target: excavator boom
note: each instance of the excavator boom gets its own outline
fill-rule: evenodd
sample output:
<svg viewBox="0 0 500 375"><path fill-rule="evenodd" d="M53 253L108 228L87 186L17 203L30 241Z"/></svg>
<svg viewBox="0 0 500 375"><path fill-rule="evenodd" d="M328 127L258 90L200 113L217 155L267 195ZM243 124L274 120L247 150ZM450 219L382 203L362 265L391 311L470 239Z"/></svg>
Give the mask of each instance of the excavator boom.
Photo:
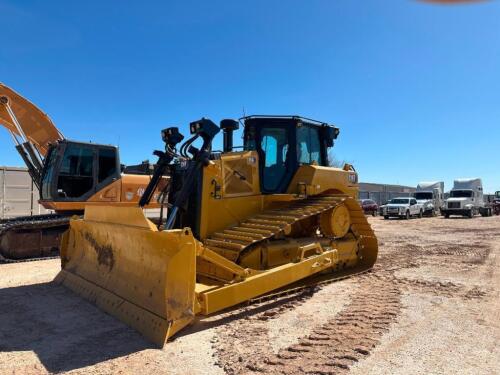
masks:
<svg viewBox="0 0 500 375"><path fill-rule="evenodd" d="M14 141L17 150L28 168L31 178L37 186L39 188L44 163L44 159L48 152L49 145L63 139L63 136L53 123L48 116L32 103L5 85L0 82L0 124L4 126L10 133Z"/></svg>
<svg viewBox="0 0 500 375"><path fill-rule="evenodd" d="M38 151L44 158L48 150L49 144L65 138L48 116L34 104L5 85L0 82L0 124L4 126L11 134L16 139L21 138L24 142L28 141L35 146Z"/></svg>

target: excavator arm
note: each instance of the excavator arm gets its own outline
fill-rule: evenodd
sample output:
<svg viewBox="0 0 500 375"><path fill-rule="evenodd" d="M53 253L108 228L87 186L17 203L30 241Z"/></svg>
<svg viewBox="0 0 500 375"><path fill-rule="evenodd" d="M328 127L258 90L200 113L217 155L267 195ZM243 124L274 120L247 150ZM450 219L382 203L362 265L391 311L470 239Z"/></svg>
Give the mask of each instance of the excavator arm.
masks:
<svg viewBox="0 0 500 375"><path fill-rule="evenodd" d="M56 127L49 117L35 105L5 85L0 82L0 124L6 128L12 136L15 146L29 169L30 174L34 182L38 185L43 167L43 160L47 154L50 144L65 138Z"/></svg>

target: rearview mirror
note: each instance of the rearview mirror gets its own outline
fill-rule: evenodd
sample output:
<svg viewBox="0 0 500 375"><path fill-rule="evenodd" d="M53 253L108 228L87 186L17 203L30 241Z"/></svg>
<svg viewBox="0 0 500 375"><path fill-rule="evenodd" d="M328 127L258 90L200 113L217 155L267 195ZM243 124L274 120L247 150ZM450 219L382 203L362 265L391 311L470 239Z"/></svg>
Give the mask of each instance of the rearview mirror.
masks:
<svg viewBox="0 0 500 375"><path fill-rule="evenodd" d="M334 143L334 141L338 136L340 132L340 129L336 127L328 125L324 125L321 130L322 130L322 138L324 138L326 142L327 147L333 147Z"/></svg>

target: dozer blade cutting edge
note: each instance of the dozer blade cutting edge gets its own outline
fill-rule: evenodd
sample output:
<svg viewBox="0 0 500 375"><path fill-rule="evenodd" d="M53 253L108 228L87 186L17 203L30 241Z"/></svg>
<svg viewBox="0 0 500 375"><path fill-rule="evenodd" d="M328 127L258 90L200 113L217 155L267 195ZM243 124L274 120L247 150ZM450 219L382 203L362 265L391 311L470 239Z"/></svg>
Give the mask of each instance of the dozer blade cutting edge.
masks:
<svg viewBox="0 0 500 375"><path fill-rule="evenodd" d="M62 269L54 281L62 284L135 329L151 341L161 347L167 339L193 321L197 314L207 315L286 286L298 281L327 270L340 271L345 274L345 259L357 259L354 264L347 262L356 271L371 268L377 257L377 241L369 225L354 200L350 199L348 205L350 207L353 231L357 233L356 249L345 250L332 248L323 249L319 244L308 245L307 251L313 246L317 246L315 254L289 263L265 270L255 270L245 269L210 250L194 237L189 228L160 231L146 217L139 207L116 207L96 206L87 208L83 219L71 219L69 231L64 235L61 248ZM197 283L197 257L239 276L230 282L217 281Z"/></svg>

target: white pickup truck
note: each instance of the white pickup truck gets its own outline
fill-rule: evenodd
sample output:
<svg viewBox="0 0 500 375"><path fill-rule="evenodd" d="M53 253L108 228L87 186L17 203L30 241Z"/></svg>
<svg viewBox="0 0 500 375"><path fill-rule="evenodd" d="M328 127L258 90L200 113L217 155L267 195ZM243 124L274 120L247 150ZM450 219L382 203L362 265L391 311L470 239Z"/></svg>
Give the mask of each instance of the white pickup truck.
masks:
<svg viewBox="0 0 500 375"><path fill-rule="evenodd" d="M397 217L406 219L410 219L412 217L423 217L423 206L417 202L416 198L408 197L398 197L390 200L387 204L383 206L382 211L385 220L391 217Z"/></svg>

